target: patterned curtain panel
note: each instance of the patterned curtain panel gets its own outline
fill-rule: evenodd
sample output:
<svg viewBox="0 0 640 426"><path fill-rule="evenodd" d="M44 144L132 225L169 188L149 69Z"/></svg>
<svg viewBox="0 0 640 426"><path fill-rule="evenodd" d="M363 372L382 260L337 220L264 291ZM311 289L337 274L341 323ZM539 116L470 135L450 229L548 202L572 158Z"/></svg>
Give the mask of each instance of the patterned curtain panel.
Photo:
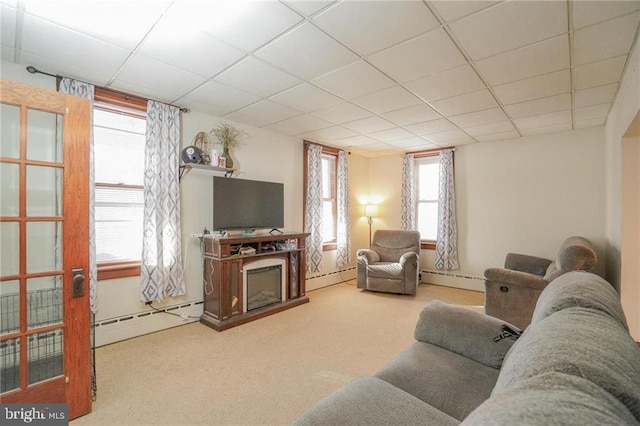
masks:
<svg viewBox="0 0 640 426"><path fill-rule="evenodd" d="M144 189L143 248L141 270L141 302L163 301L165 296L178 296L186 293L181 254L179 171L179 145L180 131L179 108L153 101L148 101L147 112Z"/></svg>
<svg viewBox="0 0 640 426"><path fill-rule="evenodd" d="M455 197L454 172L453 159L453 150L445 150L440 153L439 195L438 218L438 223L436 249L436 260L435 265L437 269L444 270L455 270L459 269L457 247L457 231Z"/></svg>
<svg viewBox="0 0 640 426"><path fill-rule="evenodd" d="M407 154L403 156L401 207L401 230L417 230L416 213L416 199L415 164L415 159L413 154Z"/></svg>
<svg viewBox="0 0 640 426"><path fill-rule="evenodd" d="M94 154L93 131L93 111L91 111L90 119L91 131L89 143L89 178L90 180L89 185L90 189L89 200L89 269L88 273L89 279L89 300L91 312L95 314L97 311L97 274L96 251L95 216L95 169ZM59 92L72 95L83 98L90 99L93 104L95 90L94 85L64 77L61 80L59 86Z"/></svg>
<svg viewBox="0 0 640 426"><path fill-rule="evenodd" d="M348 154L341 150L338 155L337 174L337 253L336 266L340 267L350 263L351 258L350 206L348 172Z"/></svg>
<svg viewBox="0 0 640 426"><path fill-rule="evenodd" d="M308 144L308 170L306 194L305 219L305 232L310 233L306 245L306 264L307 272L319 272L322 259L322 164L321 156L322 154L322 149L320 145Z"/></svg>

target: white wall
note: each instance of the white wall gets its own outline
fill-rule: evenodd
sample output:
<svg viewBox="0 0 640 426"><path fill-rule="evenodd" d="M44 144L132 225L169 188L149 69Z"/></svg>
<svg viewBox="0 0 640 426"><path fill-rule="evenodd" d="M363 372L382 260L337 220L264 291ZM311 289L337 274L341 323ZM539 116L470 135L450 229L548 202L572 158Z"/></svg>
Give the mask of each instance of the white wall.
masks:
<svg viewBox="0 0 640 426"><path fill-rule="evenodd" d="M423 281L484 291L482 276L484 269L503 265L506 252L517 252L552 258L563 240L571 235L583 235L593 242L601 259L605 258L605 196L603 152L604 146L603 127L550 135L544 135L491 143L478 143L455 148L455 173L457 208L459 261L461 267L460 271L446 271L442 274L423 273ZM374 159L370 163L370 184L383 201L381 216L377 221L381 227L398 228L400 224L401 157L394 156ZM434 251L422 250L421 268L434 272ZM603 275L605 270L604 262L600 262L596 272Z"/></svg>
<svg viewBox="0 0 640 426"><path fill-rule="evenodd" d="M620 292L622 302L632 335L636 341L640 341L640 282L632 280L622 280L622 257L623 243L622 238L623 220L629 216L623 216L622 208L623 204L622 179L622 155L623 139L635 117L640 113L640 43L636 43L628 63L626 72L620 90L606 124L607 214L606 218L608 251L607 262L609 274L608 278Z"/></svg>

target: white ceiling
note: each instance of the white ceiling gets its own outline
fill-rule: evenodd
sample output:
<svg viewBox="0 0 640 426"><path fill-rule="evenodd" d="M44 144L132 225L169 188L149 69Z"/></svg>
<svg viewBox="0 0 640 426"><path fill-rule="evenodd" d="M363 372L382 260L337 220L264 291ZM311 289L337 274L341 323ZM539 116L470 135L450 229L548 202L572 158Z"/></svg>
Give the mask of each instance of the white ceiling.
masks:
<svg viewBox="0 0 640 426"><path fill-rule="evenodd" d="M491 141L604 125L639 33L640 1L395 1L134 1L43 1L1 0L1 59L55 74L64 75L289 135L347 148L365 156Z"/></svg>

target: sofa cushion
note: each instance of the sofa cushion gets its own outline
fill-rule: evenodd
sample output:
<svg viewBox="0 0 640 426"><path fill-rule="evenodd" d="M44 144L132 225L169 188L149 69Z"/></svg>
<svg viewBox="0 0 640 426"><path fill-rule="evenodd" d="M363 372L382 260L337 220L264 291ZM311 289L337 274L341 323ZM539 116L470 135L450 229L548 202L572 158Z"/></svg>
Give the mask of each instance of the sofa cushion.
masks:
<svg viewBox="0 0 640 426"><path fill-rule="evenodd" d="M293 425L412 425L458 425L459 421L438 410L422 401L382 380L372 377L361 377L350 382L316 404L292 421Z"/></svg>
<svg viewBox="0 0 640 426"><path fill-rule="evenodd" d="M549 372L556 372L584 378L599 386L617 399L640 421L640 349L619 321L603 311L589 308L574 307L564 309L532 324L513 346L505 359L498 380L491 395L503 394L510 391L522 381Z"/></svg>
<svg viewBox="0 0 640 426"><path fill-rule="evenodd" d="M414 334L415 339L444 348L493 368L500 368L504 357L514 342L515 338L504 338L497 342L493 339L502 333L501 326L506 325L513 329L518 330L515 326L501 320L463 307L451 305L435 299L429 303L421 310Z"/></svg>
<svg viewBox="0 0 640 426"><path fill-rule="evenodd" d="M600 387L585 378L554 372L550 372L521 381L507 391L492 397L486 401L466 418L461 424L476 425L508 426L517 425L545 426L552 425L631 425L637 423L630 411L619 401Z"/></svg>
<svg viewBox="0 0 640 426"><path fill-rule="evenodd" d="M402 279L404 272L399 263L395 262L376 262L378 263L371 264L367 266L367 276L377 278L396 279Z"/></svg>
<svg viewBox="0 0 640 426"><path fill-rule="evenodd" d="M563 275L549 284L538 299L532 318L533 324L560 310L573 307L582 307L589 308L604 312L611 316L628 329L624 313L620 303L619 295L609 283L595 274L581 271L574 271Z"/></svg>
<svg viewBox="0 0 640 426"><path fill-rule="evenodd" d="M434 345L418 341L411 345L398 356L387 364L376 376L405 391L451 416L457 419L462 420L481 403L489 397L499 374L498 370L479 363L470 359Z"/></svg>

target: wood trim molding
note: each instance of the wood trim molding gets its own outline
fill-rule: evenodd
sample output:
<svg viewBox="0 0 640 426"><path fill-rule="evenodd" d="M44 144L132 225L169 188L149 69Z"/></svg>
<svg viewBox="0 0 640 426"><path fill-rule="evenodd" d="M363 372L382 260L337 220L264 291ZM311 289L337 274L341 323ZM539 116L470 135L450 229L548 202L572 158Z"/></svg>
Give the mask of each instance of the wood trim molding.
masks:
<svg viewBox="0 0 640 426"><path fill-rule="evenodd" d="M141 262L129 262L125 263L101 264L98 265L97 277L98 281L121 278L136 276L140 276L141 272Z"/></svg>

